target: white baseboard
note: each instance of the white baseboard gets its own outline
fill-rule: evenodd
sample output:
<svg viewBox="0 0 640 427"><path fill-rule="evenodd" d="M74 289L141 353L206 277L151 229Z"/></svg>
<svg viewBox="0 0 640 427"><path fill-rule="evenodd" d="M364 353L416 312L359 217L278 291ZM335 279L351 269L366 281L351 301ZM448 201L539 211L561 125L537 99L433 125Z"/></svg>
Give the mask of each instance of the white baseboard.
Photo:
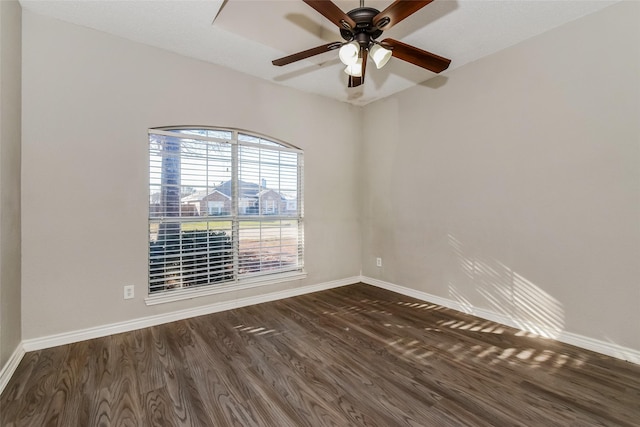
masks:
<svg viewBox="0 0 640 427"><path fill-rule="evenodd" d="M563 331L556 339L561 342L589 350L636 364L640 364L640 351L609 342L607 342L576 334L569 332Z"/></svg>
<svg viewBox="0 0 640 427"><path fill-rule="evenodd" d="M21 342L17 347L10 357L5 365L0 370L0 394L1 394L21 361L25 354L25 350Z"/></svg>
<svg viewBox="0 0 640 427"><path fill-rule="evenodd" d="M545 330L543 326L535 327L530 321L521 322L511 317L485 309L464 305L456 301L433 295L424 292L365 276L361 276L360 281L367 284L392 291L397 293L466 313L488 320L536 334L541 330ZM615 344L580 335L565 331L561 331L554 339L561 342L637 364L640 364L640 351Z"/></svg>
<svg viewBox="0 0 640 427"><path fill-rule="evenodd" d="M22 345L24 351L33 351L111 335L135 330L171 322L232 309L287 298L357 283L360 279L359 275L348 278L285 290L218 303L211 304L164 314L151 316L105 325L57 334L33 339L23 340Z"/></svg>
<svg viewBox="0 0 640 427"><path fill-rule="evenodd" d="M25 352L38 350L140 329L189 318L271 301L297 296L361 282L459 311L471 314L481 318L534 333L537 331L526 329L514 319L489 310L466 306L452 300L365 276L354 276L348 278L249 297L182 310L165 314L152 316L37 338L23 341L0 372L0 393L17 367ZM638 364L640 364L640 351L568 332L561 332L555 340Z"/></svg>

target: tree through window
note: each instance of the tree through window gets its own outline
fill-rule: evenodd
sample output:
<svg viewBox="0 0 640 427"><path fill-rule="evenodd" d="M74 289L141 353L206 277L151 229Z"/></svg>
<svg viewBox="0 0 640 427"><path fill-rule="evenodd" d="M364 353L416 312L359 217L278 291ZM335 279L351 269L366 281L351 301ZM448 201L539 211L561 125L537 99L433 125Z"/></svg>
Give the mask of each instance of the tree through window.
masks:
<svg viewBox="0 0 640 427"><path fill-rule="evenodd" d="M149 130L150 191L149 224L149 294L156 294L179 289L220 285L226 286L249 278L303 270L302 151L290 145L257 135L229 129L197 128L164 128Z"/></svg>

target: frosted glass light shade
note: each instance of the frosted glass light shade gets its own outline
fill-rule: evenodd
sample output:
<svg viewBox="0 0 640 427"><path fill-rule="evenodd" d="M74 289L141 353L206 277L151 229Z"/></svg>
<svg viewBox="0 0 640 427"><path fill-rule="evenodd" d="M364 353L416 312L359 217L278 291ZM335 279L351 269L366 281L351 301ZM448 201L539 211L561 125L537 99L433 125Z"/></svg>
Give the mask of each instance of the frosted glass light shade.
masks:
<svg viewBox="0 0 640 427"><path fill-rule="evenodd" d="M370 55L376 66L378 70L381 68L388 62L392 55L392 51L383 47L378 44L374 44L369 50Z"/></svg>
<svg viewBox="0 0 640 427"><path fill-rule="evenodd" d="M339 57L342 63L348 66L355 64L357 62L360 49L360 45L355 41L346 44L342 46L339 50Z"/></svg>
<svg viewBox="0 0 640 427"><path fill-rule="evenodd" d="M349 65L345 68L344 72L354 77L361 77L362 75L362 58L358 58L355 64Z"/></svg>

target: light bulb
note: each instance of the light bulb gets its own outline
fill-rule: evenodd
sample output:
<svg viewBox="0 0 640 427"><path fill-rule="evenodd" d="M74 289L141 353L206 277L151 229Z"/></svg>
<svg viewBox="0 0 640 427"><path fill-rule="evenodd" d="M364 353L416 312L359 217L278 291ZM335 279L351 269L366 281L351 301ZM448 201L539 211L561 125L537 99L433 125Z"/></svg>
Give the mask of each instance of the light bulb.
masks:
<svg viewBox="0 0 640 427"><path fill-rule="evenodd" d="M360 49L360 45L355 41L346 44L342 46L339 50L339 57L342 63L348 66L355 64L357 62Z"/></svg>
<svg viewBox="0 0 640 427"><path fill-rule="evenodd" d="M344 72L354 77L361 77L362 75L362 58L358 58L355 64L349 65L345 68Z"/></svg>
<svg viewBox="0 0 640 427"><path fill-rule="evenodd" d="M377 68L378 69L382 68L389 60L392 55L392 51L378 44L374 44L369 50L370 55L372 58Z"/></svg>

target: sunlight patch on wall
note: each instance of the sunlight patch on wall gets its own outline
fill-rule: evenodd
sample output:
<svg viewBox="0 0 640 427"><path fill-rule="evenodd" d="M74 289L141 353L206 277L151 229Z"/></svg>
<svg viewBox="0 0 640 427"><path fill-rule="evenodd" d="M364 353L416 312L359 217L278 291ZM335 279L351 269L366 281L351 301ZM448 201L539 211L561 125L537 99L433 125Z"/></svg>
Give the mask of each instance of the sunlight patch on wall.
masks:
<svg viewBox="0 0 640 427"><path fill-rule="evenodd" d="M475 294L480 294L494 312L509 317L519 328L547 338L557 338L564 329L564 311L561 303L542 288L515 271L499 260L476 255L465 249L464 243L449 233L448 242L453 254L453 263L448 282L449 296L460 304L466 310L470 313L473 307L472 301Z"/></svg>

